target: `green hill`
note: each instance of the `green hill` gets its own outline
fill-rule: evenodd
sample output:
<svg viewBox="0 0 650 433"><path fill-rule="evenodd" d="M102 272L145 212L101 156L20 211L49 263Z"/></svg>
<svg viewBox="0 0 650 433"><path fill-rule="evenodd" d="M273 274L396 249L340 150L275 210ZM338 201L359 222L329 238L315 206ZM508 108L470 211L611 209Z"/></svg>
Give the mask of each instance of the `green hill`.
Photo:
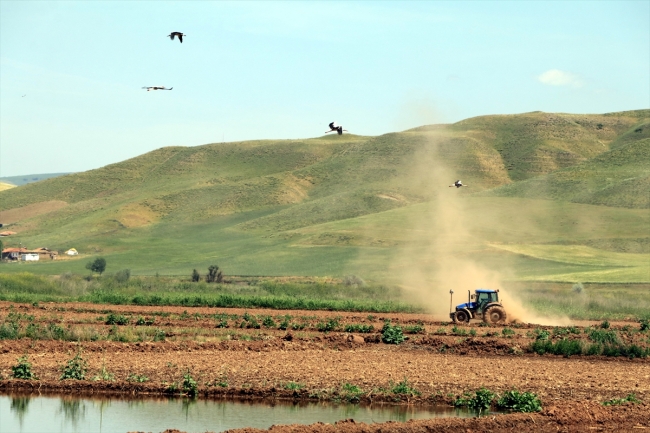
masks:
<svg viewBox="0 0 650 433"><path fill-rule="evenodd" d="M508 278L536 279L587 272L597 281L600 269L623 266L619 258L601 262L574 262L563 252L580 245L613 254L642 254L631 258L634 264L642 263L647 251L648 166L650 109L600 115L553 114L537 112L517 115L477 117L449 125L432 125L375 137L337 135L301 140L270 140L164 148L100 169L52 178L0 192L0 220L18 234L5 241L5 245L43 246L62 251L75 246L81 259L3 266L2 272L26 270L37 273L81 272L89 256L102 254L113 271L128 267L136 274L183 274L217 263L230 274L265 275L343 275L353 273L380 280L401 280L410 272L405 260L424 268L437 266L443 246L458 258L487 267L508 267ZM620 278L627 281L647 281L636 270ZM469 188L447 188L459 177ZM556 245L542 254L530 245ZM576 230L576 225L585 225L589 230Z"/></svg>

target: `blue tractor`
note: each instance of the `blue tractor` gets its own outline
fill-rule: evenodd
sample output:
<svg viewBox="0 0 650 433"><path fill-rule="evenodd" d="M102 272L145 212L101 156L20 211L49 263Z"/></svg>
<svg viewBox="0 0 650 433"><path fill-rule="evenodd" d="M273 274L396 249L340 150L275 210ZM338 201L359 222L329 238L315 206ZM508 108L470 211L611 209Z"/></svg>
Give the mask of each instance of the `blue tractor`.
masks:
<svg viewBox="0 0 650 433"><path fill-rule="evenodd" d="M475 289L475 295L468 291L468 302L457 305L455 311L450 312L450 317L454 323L469 323L471 319L479 318L489 324L494 324L505 323L507 318L506 312L503 306L499 301L498 296L498 290L482 289ZM453 290L449 290L453 300ZM450 301L450 309L454 302Z"/></svg>

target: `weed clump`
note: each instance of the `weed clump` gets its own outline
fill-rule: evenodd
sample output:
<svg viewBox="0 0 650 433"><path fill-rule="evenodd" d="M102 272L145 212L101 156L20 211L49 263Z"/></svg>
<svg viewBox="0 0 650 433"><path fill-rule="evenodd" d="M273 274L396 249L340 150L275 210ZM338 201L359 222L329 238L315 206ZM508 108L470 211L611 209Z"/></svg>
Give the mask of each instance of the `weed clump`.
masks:
<svg viewBox="0 0 650 433"><path fill-rule="evenodd" d="M390 383L390 391L394 394L412 396L419 396L420 392L415 388L410 385L406 376L404 379L396 384Z"/></svg>
<svg viewBox="0 0 650 433"><path fill-rule="evenodd" d="M604 402L603 403L604 406L621 405L629 402L634 404L641 403L641 401L636 398L635 394L628 394L625 398L613 399L608 400Z"/></svg>
<svg viewBox="0 0 650 433"><path fill-rule="evenodd" d="M84 380L87 369L87 361L81 357L81 351L79 350L75 356L75 357L69 360L66 365L62 367L62 374L60 380L72 379L75 380Z"/></svg>
<svg viewBox="0 0 650 433"><path fill-rule="evenodd" d="M463 396L457 398L454 403L454 406L459 407L468 407L478 412L484 411L490 408L495 397L495 393L483 387L476 391L475 392L473 397L470 393L464 393Z"/></svg>
<svg viewBox="0 0 650 433"><path fill-rule="evenodd" d="M540 399L533 393L525 392L520 392L516 390L511 390L502 395L497 402L497 408L504 409L514 412L539 412L542 408Z"/></svg>
<svg viewBox="0 0 650 433"><path fill-rule="evenodd" d="M193 398L197 396L198 392L198 386L197 382L193 378L189 370L187 370L183 376L182 389L183 393L188 396Z"/></svg>
<svg viewBox="0 0 650 433"><path fill-rule="evenodd" d="M396 325L391 325L390 319L385 322L383 327L381 331L382 336L381 339L384 344L398 344L402 343L405 339L401 327Z"/></svg>
<svg viewBox="0 0 650 433"><path fill-rule="evenodd" d="M28 360L28 356L25 355L17 359L18 364L12 367L12 377L16 379L31 380L36 380L38 379L31 370L31 364Z"/></svg>

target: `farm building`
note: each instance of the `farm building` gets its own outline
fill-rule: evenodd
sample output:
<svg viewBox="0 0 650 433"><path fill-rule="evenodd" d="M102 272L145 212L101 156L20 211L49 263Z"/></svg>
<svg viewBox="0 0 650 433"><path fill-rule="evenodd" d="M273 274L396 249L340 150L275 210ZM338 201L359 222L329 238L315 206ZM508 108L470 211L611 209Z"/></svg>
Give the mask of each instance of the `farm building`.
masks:
<svg viewBox="0 0 650 433"><path fill-rule="evenodd" d="M5 260L19 260L21 255L22 254L27 252L27 248L6 248L2 250L1 254L1 258Z"/></svg>
<svg viewBox="0 0 650 433"><path fill-rule="evenodd" d="M36 248L33 252L38 254L40 260L54 260L58 257L58 252L54 251L51 250L45 247Z"/></svg>
<svg viewBox="0 0 650 433"><path fill-rule="evenodd" d="M34 252L25 252L20 255L20 260L23 261L38 261L39 259L39 254Z"/></svg>

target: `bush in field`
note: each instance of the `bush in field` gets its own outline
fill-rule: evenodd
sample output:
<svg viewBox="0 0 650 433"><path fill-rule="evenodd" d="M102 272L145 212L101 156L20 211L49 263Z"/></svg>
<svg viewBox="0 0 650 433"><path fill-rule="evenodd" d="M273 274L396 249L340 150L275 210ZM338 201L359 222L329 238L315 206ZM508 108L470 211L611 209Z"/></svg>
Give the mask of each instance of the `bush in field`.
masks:
<svg viewBox="0 0 650 433"><path fill-rule="evenodd" d="M484 410L488 410L491 406L493 400L496 394L483 387L475 392L474 396L468 393L463 394L463 396L456 399L454 405L458 407L468 407L476 411L480 412Z"/></svg>
<svg viewBox="0 0 650 433"><path fill-rule="evenodd" d="M648 330L650 330L650 319L642 319L639 321L640 325L640 331L644 332Z"/></svg>
<svg viewBox="0 0 650 433"><path fill-rule="evenodd" d="M497 402L497 407L515 412L539 412L542 408L540 400L535 394L527 392L522 393L516 390L511 390L502 395Z"/></svg>
<svg viewBox="0 0 650 433"><path fill-rule="evenodd" d="M396 384L390 383L391 387L390 390L393 394L413 396L419 396L420 392L409 384L406 377L401 381Z"/></svg>
<svg viewBox="0 0 650 433"><path fill-rule="evenodd" d="M323 322L319 322L316 327L318 331L323 332L329 332L333 331L337 329L339 325L339 319L337 318L333 318L324 323Z"/></svg>
<svg viewBox="0 0 650 433"><path fill-rule="evenodd" d="M112 313L110 313L107 317L106 321L105 322L106 325L126 325L129 323L129 319L125 316L123 315L119 315Z"/></svg>
<svg viewBox="0 0 650 433"><path fill-rule="evenodd" d="M195 397L198 393L198 386L197 382L193 379L189 370L187 370L183 376L182 390L184 394L190 397Z"/></svg>
<svg viewBox="0 0 650 433"><path fill-rule="evenodd" d="M66 365L62 367L62 374L60 380L72 379L77 380L84 380L87 369L87 361L81 357L81 351L78 351L75 357L68 361Z"/></svg>
<svg viewBox="0 0 650 433"><path fill-rule="evenodd" d="M615 331L611 330L598 329L594 329L589 332L589 339L597 343L606 344L616 344L619 340L617 335Z"/></svg>
<svg viewBox="0 0 650 433"><path fill-rule="evenodd" d="M191 275L192 282L199 282L200 280L200 276L199 272L195 269L193 269L192 276Z"/></svg>
<svg viewBox="0 0 650 433"><path fill-rule="evenodd" d="M89 262L87 263L85 267L94 273L99 273L100 275L105 271L106 267L106 260L103 258L99 257L94 260L95 261Z"/></svg>
<svg viewBox="0 0 650 433"><path fill-rule="evenodd" d="M16 379L32 380L36 380L38 379L31 370L31 364L28 360L28 356L24 355L18 359L18 364L12 367L12 377Z"/></svg>
<svg viewBox="0 0 650 433"><path fill-rule="evenodd" d="M125 269L118 271L115 275L115 280L119 283L124 283L128 281L130 277L131 272L130 269Z"/></svg>
<svg viewBox="0 0 650 433"><path fill-rule="evenodd" d="M610 327L610 323L606 320L605 320L598 326L603 329L609 329Z"/></svg>
<svg viewBox="0 0 650 433"><path fill-rule="evenodd" d="M381 332L382 336L381 338L383 343L388 344L398 344L402 343L405 339L403 332L401 327L396 325L392 326L390 320L385 322Z"/></svg>
<svg viewBox="0 0 650 433"><path fill-rule="evenodd" d="M223 280L223 275L218 266L216 265L211 265L208 269L208 273L206 276L206 282L210 283L214 282L221 283Z"/></svg>

